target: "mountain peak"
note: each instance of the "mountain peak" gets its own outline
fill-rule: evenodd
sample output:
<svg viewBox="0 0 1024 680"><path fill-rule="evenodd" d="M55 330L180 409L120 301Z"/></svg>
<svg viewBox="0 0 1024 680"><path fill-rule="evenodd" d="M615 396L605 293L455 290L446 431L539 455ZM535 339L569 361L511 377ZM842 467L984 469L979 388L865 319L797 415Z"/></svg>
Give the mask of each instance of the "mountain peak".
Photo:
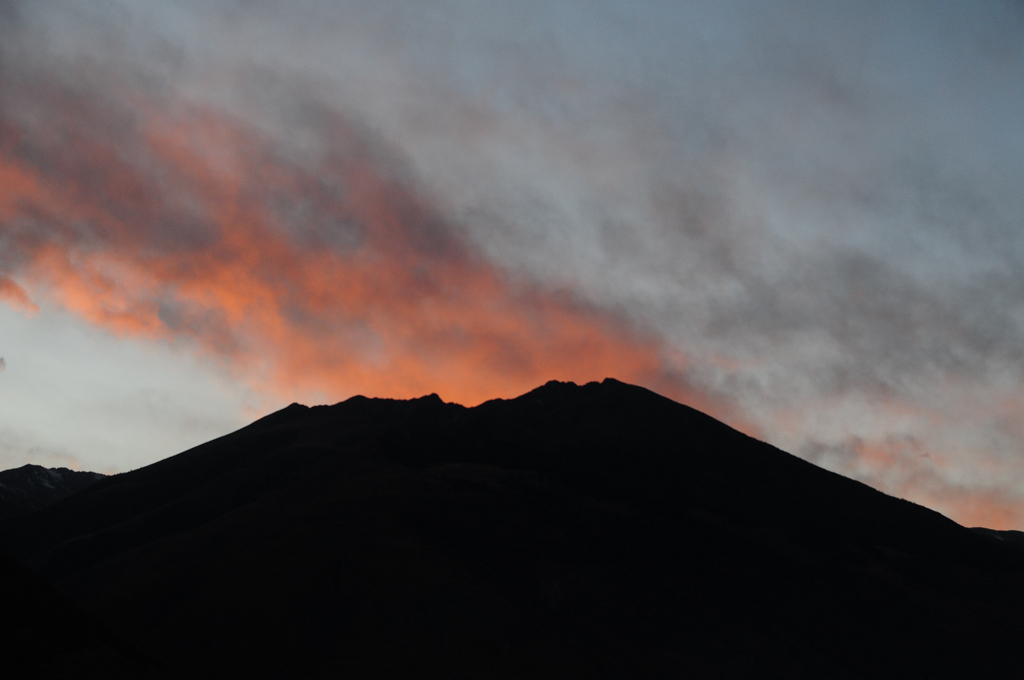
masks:
<svg viewBox="0 0 1024 680"><path fill-rule="evenodd" d="M936 513L817 467L646 389L610 379L580 385L554 380L514 399L489 401L472 408L444 402L435 394L407 400L354 397L333 406L288 407L234 433L93 487L44 510L0 521L0 543L105 621L122 622L135 643L159 656L179 676L330 677L1012 677L1021 660L1024 554L1010 537L966 529Z"/></svg>
<svg viewBox="0 0 1024 680"><path fill-rule="evenodd" d="M0 471L0 516L8 516L43 508L53 504L89 486L106 476L98 473L73 471L67 468L48 468L33 464L27 464L17 468Z"/></svg>

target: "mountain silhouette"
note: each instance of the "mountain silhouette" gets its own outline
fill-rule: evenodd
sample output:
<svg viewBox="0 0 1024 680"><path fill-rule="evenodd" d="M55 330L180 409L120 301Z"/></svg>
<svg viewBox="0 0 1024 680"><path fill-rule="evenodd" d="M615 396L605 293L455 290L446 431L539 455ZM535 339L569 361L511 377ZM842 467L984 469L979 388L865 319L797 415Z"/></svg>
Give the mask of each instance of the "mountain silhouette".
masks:
<svg viewBox="0 0 1024 680"><path fill-rule="evenodd" d="M93 472L81 472L63 468L47 468L36 465L28 464L18 468L0 471L0 516L8 516L43 508L71 495L104 478L105 475Z"/></svg>
<svg viewBox="0 0 1024 680"><path fill-rule="evenodd" d="M406 401L355 397L333 406L290 406L233 433L134 472L108 477L49 507L0 521L0 546L60 593L161 664L160 677L371 678L990 678L1018 676L1024 630L1024 554L1016 533L966 529L939 514L812 465L648 390L611 380L579 386L554 381L520 397L467 408L431 396Z"/></svg>

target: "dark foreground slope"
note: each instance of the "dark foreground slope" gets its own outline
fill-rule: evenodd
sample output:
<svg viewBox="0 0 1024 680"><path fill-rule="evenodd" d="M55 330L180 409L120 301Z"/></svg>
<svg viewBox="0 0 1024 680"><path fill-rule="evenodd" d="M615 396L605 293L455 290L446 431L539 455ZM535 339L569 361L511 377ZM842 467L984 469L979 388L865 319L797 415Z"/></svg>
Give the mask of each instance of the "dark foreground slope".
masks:
<svg viewBox="0 0 1024 680"><path fill-rule="evenodd" d="M1020 676L1024 614L1024 553L929 511L810 465L646 390L609 380L584 386L552 383L519 398L468 409L430 397L406 402L355 398L331 407L292 406L232 434L138 471L109 478L49 508L0 523L0 544L75 601L161 660L167 673L191 677L686 678L972 678Z"/></svg>
<svg viewBox="0 0 1024 680"><path fill-rule="evenodd" d="M103 678L107 680L124 680L154 676L159 668L152 659L136 650L120 636L85 613L65 596L59 594L20 564L7 556L0 556L0 677L12 680L27 680L39 678Z"/></svg>

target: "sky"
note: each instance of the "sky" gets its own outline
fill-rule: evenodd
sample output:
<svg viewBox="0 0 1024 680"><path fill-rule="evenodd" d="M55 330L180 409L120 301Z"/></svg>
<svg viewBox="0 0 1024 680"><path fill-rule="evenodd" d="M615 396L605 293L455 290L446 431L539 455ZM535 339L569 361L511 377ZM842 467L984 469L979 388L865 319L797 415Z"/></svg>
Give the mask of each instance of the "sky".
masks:
<svg viewBox="0 0 1024 680"><path fill-rule="evenodd" d="M223 434L291 402L334 403L353 395L406 398L432 393L466 405L516 396L551 379L585 382L610 376L654 389L812 462L935 509L968 526L1024 528L1024 2L631 1L541 2L258 0L0 1L0 469L29 463L113 472L132 470Z"/></svg>

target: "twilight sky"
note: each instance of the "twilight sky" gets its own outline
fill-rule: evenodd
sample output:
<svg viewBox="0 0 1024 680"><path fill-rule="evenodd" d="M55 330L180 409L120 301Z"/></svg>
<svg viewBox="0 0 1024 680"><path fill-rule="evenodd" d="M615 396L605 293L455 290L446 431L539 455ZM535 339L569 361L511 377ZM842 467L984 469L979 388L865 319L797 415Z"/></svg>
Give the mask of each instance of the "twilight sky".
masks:
<svg viewBox="0 0 1024 680"><path fill-rule="evenodd" d="M430 392L464 404L514 396L553 378L581 382L613 376L682 400L797 455L975 526L1024 527L1024 2L635 1L537 2L266 0L0 1L0 469L30 462L112 472L136 468L222 434L289 402L334 403L357 393L405 398Z"/></svg>

